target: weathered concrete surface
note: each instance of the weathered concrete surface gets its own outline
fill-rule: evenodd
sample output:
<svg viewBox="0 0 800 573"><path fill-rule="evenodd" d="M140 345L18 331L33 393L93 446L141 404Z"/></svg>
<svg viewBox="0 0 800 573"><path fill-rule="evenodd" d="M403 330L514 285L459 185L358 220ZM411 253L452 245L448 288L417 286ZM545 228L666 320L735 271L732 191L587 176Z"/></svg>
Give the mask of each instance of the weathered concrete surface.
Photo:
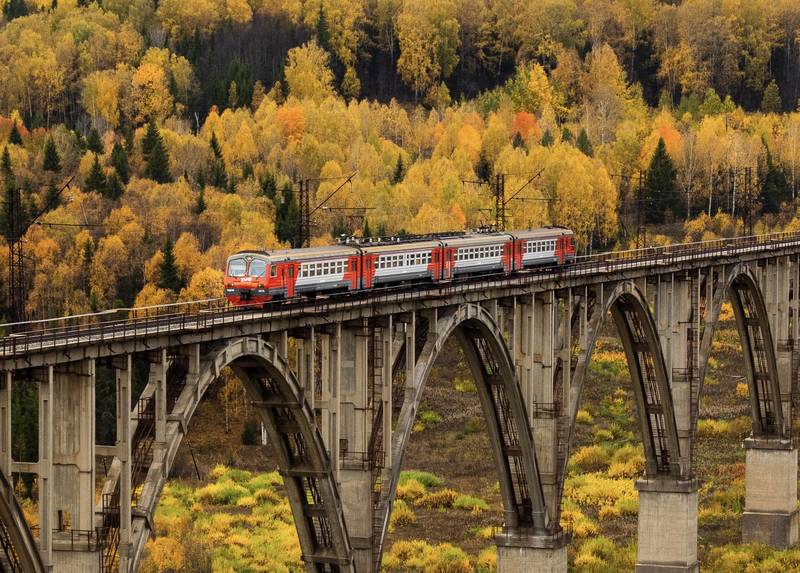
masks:
<svg viewBox="0 0 800 573"><path fill-rule="evenodd" d="M569 536L562 534L551 536L540 536L511 531L505 531L496 537L498 557L497 561L498 573L527 573L531 572L542 573L566 573L568 569L567 548L569 541Z"/></svg>
<svg viewBox="0 0 800 573"><path fill-rule="evenodd" d="M791 440L769 440L747 439L742 443L746 450L746 472L745 477L746 497L742 528L744 541L762 543L779 548L787 548L798 542L797 478L797 466L798 462L797 449L793 447Z"/></svg>
<svg viewBox="0 0 800 573"><path fill-rule="evenodd" d="M683 481L665 480L639 480L636 484L639 496L638 555L636 567L636 573L692 573L700 571L697 556L697 528L698 484L696 480Z"/></svg>

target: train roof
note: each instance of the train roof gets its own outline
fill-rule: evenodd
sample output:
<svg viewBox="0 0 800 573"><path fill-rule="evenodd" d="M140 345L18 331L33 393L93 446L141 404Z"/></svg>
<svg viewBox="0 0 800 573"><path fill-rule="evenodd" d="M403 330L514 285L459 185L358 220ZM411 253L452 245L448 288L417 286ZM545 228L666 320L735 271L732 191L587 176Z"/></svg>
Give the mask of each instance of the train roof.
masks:
<svg viewBox="0 0 800 573"><path fill-rule="evenodd" d="M372 244L366 243L361 245L362 251L370 253L382 253L402 251L406 252L410 251L427 250L439 247L443 241L435 240L426 240L428 241L418 240L420 241L385 243L378 243Z"/></svg>
<svg viewBox="0 0 800 573"><path fill-rule="evenodd" d="M507 242L512 239L511 233L505 233L493 232L491 233L474 233L461 237L444 240L443 243L448 246L462 246L496 244L501 244Z"/></svg>
<svg viewBox="0 0 800 573"><path fill-rule="evenodd" d="M347 256L357 254L360 250L354 245L349 245L344 244L337 245L292 249L275 250L268 253L270 260L297 260L310 259L322 257L328 257Z"/></svg>
<svg viewBox="0 0 800 573"><path fill-rule="evenodd" d="M509 232L519 239L539 238L543 238L557 236L571 236L574 234L571 230L564 227L559 227L556 226L552 227L545 227L536 229L516 231Z"/></svg>

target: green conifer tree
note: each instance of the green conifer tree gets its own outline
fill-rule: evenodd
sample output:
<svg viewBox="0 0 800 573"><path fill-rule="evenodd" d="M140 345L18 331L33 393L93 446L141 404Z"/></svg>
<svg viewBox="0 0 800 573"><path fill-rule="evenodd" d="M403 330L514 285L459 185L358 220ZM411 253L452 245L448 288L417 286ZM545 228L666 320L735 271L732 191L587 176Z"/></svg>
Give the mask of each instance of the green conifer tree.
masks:
<svg viewBox="0 0 800 573"><path fill-rule="evenodd" d="M212 186L231 192L228 188L229 182L225 164L220 145L213 131L210 144L212 151L212 159L209 171L209 181Z"/></svg>
<svg viewBox="0 0 800 573"><path fill-rule="evenodd" d="M9 137L9 142L12 144L21 146L23 143L22 137L16 121L13 121L12 128Z"/></svg>
<svg viewBox="0 0 800 573"><path fill-rule="evenodd" d="M785 202L791 201L791 189L784 171L774 163L769 147L765 145L766 149L766 160L765 171L761 177L763 182L762 185L761 196L763 205L762 210L766 213L776 213L780 211L781 204Z"/></svg>
<svg viewBox="0 0 800 573"><path fill-rule="evenodd" d="M105 196L112 200L116 200L120 198L124 192L124 185L116 172L112 172L108 177L107 182Z"/></svg>
<svg viewBox="0 0 800 573"><path fill-rule="evenodd" d="M475 172L478 178L482 181L488 182L491 179L493 170L492 166L487 157L484 151L485 150L481 150L478 162L475 168Z"/></svg>
<svg viewBox="0 0 800 573"><path fill-rule="evenodd" d="M5 180L13 176L12 164L9 151L7 145L3 150L2 158L0 161L0 171L1 169Z"/></svg>
<svg viewBox="0 0 800 573"><path fill-rule="evenodd" d="M396 185L403 181L405 174L405 168L404 163L402 158L402 154L398 154L397 160L392 177L391 182Z"/></svg>
<svg viewBox="0 0 800 573"><path fill-rule="evenodd" d="M99 160L99 155L94 155L94 162L84 185L84 191L89 192L94 191L105 195L107 191L107 178Z"/></svg>
<svg viewBox="0 0 800 573"><path fill-rule="evenodd" d="M60 158L52 137L48 137L45 143L43 157L43 170L56 173L61 170Z"/></svg>
<svg viewBox="0 0 800 573"><path fill-rule="evenodd" d="M96 128L92 128L86 140L87 149L97 154L104 154L104 147L99 133Z"/></svg>
<svg viewBox="0 0 800 573"><path fill-rule="evenodd" d="M677 173L672 160L667 151L663 138L659 138L655 153L652 158L645 177L646 204L639 207L645 209L647 223L660 223L664 221L664 214L670 211L674 214L679 214L682 210L683 206L677 183Z"/></svg>
<svg viewBox="0 0 800 573"><path fill-rule="evenodd" d="M274 202L277 194L277 183L274 175L272 171L268 171L259 178L260 190L260 194Z"/></svg>
<svg viewBox="0 0 800 573"><path fill-rule="evenodd" d="M296 196L290 183L284 185L282 192L282 200L277 210L276 225L275 229L278 240L289 243L294 246L299 246L299 209Z"/></svg>
<svg viewBox="0 0 800 573"><path fill-rule="evenodd" d="M541 145L544 147L548 147L552 146L554 142L554 138L552 134L548 128L544 133L541 141Z"/></svg>
<svg viewBox="0 0 800 573"><path fill-rule="evenodd" d="M163 259L159 267L158 287L178 293L183 286L183 282L176 264L174 253L174 246L171 240L167 239L162 249L163 255Z"/></svg>
<svg viewBox="0 0 800 573"><path fill-rule="evenodd" d="M146 161L145 176L159 183L168 183L172 181L172 178L169 167L169 159L165 145L157 127L154 121L151 121L148 126L148 130L142 143L143 153Z"/></svg>
<svg viewBox="0 0 800 573"><path fill-rule="evenodd" d="M318 18L316 28L316 39L319 46L330 53L331 51L331 41L330 32L324 7L324 3L320 1Z"/></svg>
<svg viewBox="0 0 800 573"><path fill-rule="evenodd" d="M567 143L572 143L574 139L573 135L571 131L568 127L565 126L562 131L561 138L562 142Z"/></svg>
<svg viewBox="0 0 800 573"><path fill-rule="evenodd" d="M194 214L198 215L202 214L207 208L207 206L204 195L205 190L201 187L198 195L194 209Z"/></svg>
<svg viewBox="0 0 800 573"><path fill-rule="evenodd" d="M111 164L114 168L120 180L125 184L129 183L130 177L130 171L127 153L123 145L118 141L116 141L112 149L111 156Z"/></svg>
<svg viewBox="0 0 800 573"><path fill-rule="evenodd" d="M576 141L576 147L584 154L589 157L593 157L593 148L585 128L582 128Z"/></svg>
<svg viewBox="0 0 800 573"><path fill-rule="evenodd" d="M372 233L369 224L368 220L365 216L362 236L365 238L370 238L372 237Z"/></svg>

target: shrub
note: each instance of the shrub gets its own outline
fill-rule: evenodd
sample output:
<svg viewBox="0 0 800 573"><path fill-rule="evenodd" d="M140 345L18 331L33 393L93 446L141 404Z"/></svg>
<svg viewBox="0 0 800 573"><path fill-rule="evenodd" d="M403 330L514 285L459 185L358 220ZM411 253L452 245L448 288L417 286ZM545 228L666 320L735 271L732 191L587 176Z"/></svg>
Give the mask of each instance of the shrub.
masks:
<svg viewBox="0 0 800 573"><path fill-rule="evenodd" d="M615 505L610 505L601 507L598 513L598 518L602 521L613 519L620 517L620 512Z"/></svg>
<svg viewBox="0 0 800 573"><path fill-rule="evenodd" d="M417 470L402 471L399 478L398 484L402 485L410 480L415 480L427 488L440 487L444 484L443 480L434 474L429 472Z"/></svg>
<svg viewBox="0 0 800 573"><path fill-rule="evenodd" d="M184 570L185 554L182 546L177 539L170 537L160 537L147 543L148 553L147 565L142 568L143 573L178 573Z"/></svg>
<svg viewBox="0 0 800 573"><path fill-rule="evenodd" d="M398 500L393 503L389 525L392 530L396 527L400 527L411 524L416 523L416 517L412 510L408 506L403 500Z"/></svg>
<svg viewBox="0 0 800 573"><path fill-rule="evenodd" d="M638 515L639 507L639 502L638 497L622 497L615 502L614 507L620 515L629 515L634 516Z"/></svg>
<svg viewBox="0 0 800 573"><path fill-rule="evenodd" d="M458 392L465 393L476 393L477 389L473 381L469 379L456 379L453 385L454 389Z"/></svg>
<svg viewBox="0 0 800 573"><path fill-rule="evenodd" d="M473 570L469 559L463 550L448 544L442 544L435 547L429 560L429 564L425 569L426 573L472 573Z"/></svg>
<svg viewBox="0 0 800 573"><path fill-rule="evenodd" d="M572 461L579 466L585 471L597 471L607 467L611 457L608 451L603 447L596 445L582 447L574 455Z"/></svg>
<svg viewBox="0 0 800 573"><path fill-rule="evenodd" d="M254 506L258 503L256 497L252 496L246 496L239 498L236 502L236 507L242 507L249 508Z"/></svg>
<svg viewBox="0 0 800 573"><path fill-rule="evenodd" d="M615 452L612 457L607 473L608 476L614 478L633 478L638 476L644 471L645 461L643 453L640 447L627 444Z"/></svg>
<svg viewBox="0 0 800 573"><path fill-rule="evenodd" d="M597 429L594 435L595 440L601 442L611 442L614 438L614 434L610 431L606 429Z"/></svg>
<svg viewBox="0 0 800 573"><path fill-rule="evenodd" d="M576 422L581 423L587 424L591 424L594 420L593 416L586 410L580 409L577 413L576 418Z"/></svg>
<svg viewBox="0 0 800 573"><path fill-rule="evenodd" d="M497 569L497 551L496 547L490 547L480 552L476 562L476 573L494 573Z"/></svg>
<svg viewBox="0 0 800 573"><path fill-rule="evenodd" d="M745 382L737 383L735 392L737 397L744 398L749 398L749 385Z"/></svg>
<svg viewBox="0 0 800 573"><path fill-rule="evenodd" d="M482 499L462 494L457 497L453 503L453 507L456 508L475 512L486 511L489 509L488 503Z"/></svg>
<svg viewBox="0 0 800 573"><path fill-rule="evenodd" d="M250 494L248 489L235 483L231 480L225 480L220 482L208 485L196 491L196 498L200 501L216 505L230 505L235 503L241 498Z"/></svg>
<svg viewBox="0 0 800 573"><path fill-rule="evenodd" d="M458 496L456 492L450 489L443 489L443 490L423 495L414 502L416 506L430 509L451 508Z"/></svg>
<svg viewBox="0 0 800 573"><path fill-rule="evenodd" d="M426 494L428 490L418 480L409 480L404 483L402 483L397 486L396 497L401 500L412 501Z"/></svg>
<svg viewBox="0 0 800 573"><path fill-rule="evenodd" d="M419 421L426 427L440 423L442 419L441 415L436 412L432 410L421 411L419 417Z"/></svg>
<svg viewBox="0 0 800 573"><path fill-rule="evenodd" d="M484 422L482 418L474 417L467 422L465 429L458 433L456 437L460 439L473 434L481 432L484 428Z"/></svg>
<svg viewBox="0 0 800 573"><path fill-rule="evenodd" d="M472 530L477 538L483 540L487 541L492 539L494 535L494 528L490 526L485 526L487 527L482 527L476 528Z"/></svg>

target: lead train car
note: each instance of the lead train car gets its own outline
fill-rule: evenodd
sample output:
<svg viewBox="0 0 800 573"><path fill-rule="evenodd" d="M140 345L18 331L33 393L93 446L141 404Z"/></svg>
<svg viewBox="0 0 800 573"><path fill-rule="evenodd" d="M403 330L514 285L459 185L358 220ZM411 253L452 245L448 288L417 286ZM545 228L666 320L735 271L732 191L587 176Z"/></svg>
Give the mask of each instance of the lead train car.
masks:
<svg viewBox="0 0 800 573"><path fill-rule="evenodd" d="M225 296L232 305L260 304L279 298L290 298L300 295L310 296L339 291L360 291L394 284L418 282L440 282L471 275L486 274L507 274L530 267L570 263L574 258L573 232L557 226L539 229L501 233L470 233L430 238L377 242L350 243L333 246L270 251L245 251L234 254L227 261L225 281Z"/></svg>

